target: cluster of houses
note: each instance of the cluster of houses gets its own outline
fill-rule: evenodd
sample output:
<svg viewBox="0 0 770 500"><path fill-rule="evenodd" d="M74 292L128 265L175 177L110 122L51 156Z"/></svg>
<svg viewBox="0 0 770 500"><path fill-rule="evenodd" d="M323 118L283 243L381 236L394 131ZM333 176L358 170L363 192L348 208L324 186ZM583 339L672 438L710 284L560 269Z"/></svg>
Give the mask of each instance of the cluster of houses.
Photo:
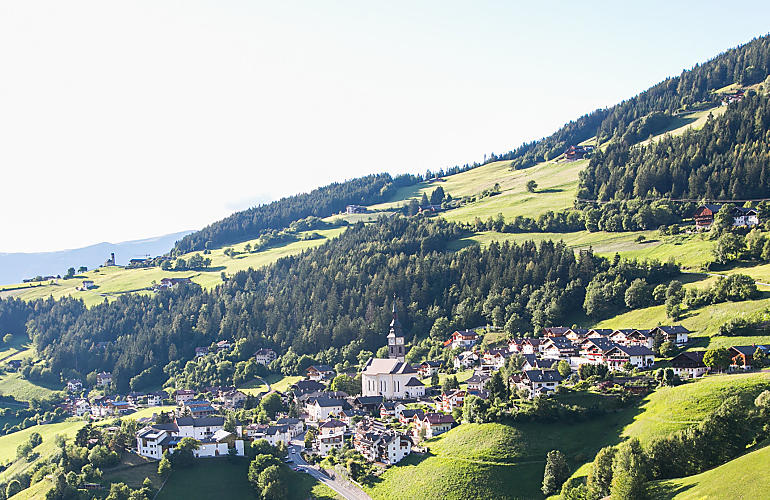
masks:
<svg viewBox="0 0 770 500"><path fill-rule="evenodd" d="M723 205L719 204L706 203L698 207L694 213L693 218L695 222L696 229L701 230L706 230L710 229L714 221L715 215L722 209ZM733 227L753 227L759 224L759 210L747 207L733 206L732 211Z"/></svg>
<svg viewBox="0 0 770 500"><path fill-rule="evenodd" d="M672 358L671 362L671 366L675 374L682 379L696 378L704 375L709 372L709 367L703 362L705 351L700 350L698 351L685 351ZM732 346L728 348L731 360L731 364L730 368L734 370L746 370L754 368L754 354L759 350L770 358L770 345L765 345L754 344L746 345Z"/></svg>
<svg viewBox="0 0 770 500"><path fill-rule="evenodd" d="M172 288L180 284L187 284L192 283L191 278L187 277L164 277L159 282L152 286L152 290L157 292L158 291Z"/></svg>
<svg viewBox="0 0 770 500"><path fill-rule="evenodd" d="M585 158L588 155L593 152L595 146L587 145L573 145L566 149L564 153L566 161L574 161Z"/></svg>
<svg viewBox="0 0 770 500"><path fill-rule="evenodd" d="M745 92L742 88L736 91L736 92L724 94L721 101L721 106L726 106L733 103L742 101L745 96Z"/></svg>

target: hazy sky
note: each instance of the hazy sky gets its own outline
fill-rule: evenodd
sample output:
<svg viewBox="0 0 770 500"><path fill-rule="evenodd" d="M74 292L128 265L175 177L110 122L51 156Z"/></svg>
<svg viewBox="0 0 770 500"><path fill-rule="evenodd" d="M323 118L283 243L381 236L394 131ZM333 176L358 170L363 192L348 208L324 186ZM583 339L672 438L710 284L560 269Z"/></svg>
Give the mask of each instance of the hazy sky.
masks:
<svg viewBox="0 0 770 500"><path fill-rule="evenodd" d="M563 123L595 108L610 105L721 51L769 31L770 2L646 2L636 7L624 2L513 2L217 1L68 1L0 0L0 251L37 251L76 247L100 241L120 241L196 228L261 201L372 172L421 172L480 159L488 152L502 152L549 133Z"/></svg>

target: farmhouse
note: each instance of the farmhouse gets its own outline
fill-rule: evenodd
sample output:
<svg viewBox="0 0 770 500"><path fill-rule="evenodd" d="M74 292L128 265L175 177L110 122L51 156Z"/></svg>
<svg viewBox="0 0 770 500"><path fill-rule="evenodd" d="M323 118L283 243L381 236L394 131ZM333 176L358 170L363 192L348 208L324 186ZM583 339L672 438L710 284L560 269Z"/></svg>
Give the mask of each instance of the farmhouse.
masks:
<svg viewBox="0 0 770 500"><path fill-rule="evenodd" d="M94 280L83 280L82 283L81 289L84 290L89 290L96 287Z"/></svg>
<svg viewBox="0 0 770 500"><path fill-rule="evenodd" d="M346 208L346 214L356 214L365 213L367 212L367 208L365 206L355 205L347 205Z"/></svg>
<svg viewBox="0 0 770 500"><path fill-rule="evenodd" d="M530 390L530 398L542 394L549 392L555 389L558 384L562 381L562 377L557 370L527 370L523 372L519 384L519 388L525 388Z"/></svg>
<svg viewBox="0 0 770 500"><path fill-rule="evenodd" d="M615 343L605 337L596 337L594 338L587 338L579 344L579 350L580 356L586 359L589 363L598 364L604 364L607 359L607 353L617 346Z"/></svg>
<svg viewBox="0 0 770 500"><path fill-rule="evenodd" d="M180 389L175 391L174 398L177 404L181 405L185 402L193 400L195 397L195 391L188 389Z"/></svg>
<svg viewBox="0 0 770 500"><path fill-rule="evenodd" d="M475 374L465 381L469 390L483 390L485 385L490 378L490 376L481 373Z"/></svg>
<svg viewBox="0 0 770 500"><path fill-rule="evenodd" d="M106 372L102 372L97 374L96 380L97 386L101 387L108 386L112 383L112 376L110 372Z"/></svg>
<svg viewBox="0 0 770 500"><path fill-rule="evenodd" d="M670 342L680 346L688 342L688 336L691 332L686 328L680 325L673 326L660 326L655 328L650 331L650 335L654 336L661 335L664 341Z"/></svg>
<svg viewBox="0 0 770 500"><path fill-rule="evenodd" d="M607 364L610 370L621 369L627 362L637 368L651 368L654 364L654 352L645 346L626 346L618 345L610 349L606 354Z"/></svg>
<svg viewBox="0 0 770 500"><path fill-rule="evenodd" d="M195 350L195 357L203 357L207 355L208 353L208 347L196 347Z"/></svg>
<svg viewBox="0 0 770 500"><path fill-rule="evenodd" d="M311 421L323 421L329 419L331 415L340 413L348 405L342 400L321 396L310 400L306 406L306 410Z"/></svg>
<svg viewBox="0 0 770 500"><path fill-rule="evenodd" d="M722 209L723 205L719 204L711 204L707 203L698 207L693 215L695 222L696 228L705 230L710 228L714 221L715 215ZM759 224L759 213L756 209L741 207L732 207L733 226L755 226Z"/></svg>
<svg viewBox="0 0 770 500"><path fill-rule="evenodd" d="M589 154L593 151L594 147L588 145L584 146L578 145L571 145L564 153L566 161L574 161L585 158Z"/></svg>
<svg viewBox="0 0 770 500"><path fill-rule="evenodd" d="M683 379L694 378L702 376L706 374L708 370L707 366L703 362L703 358L705 351L685 351L672 358L671 363L671 367L676 375Z"/></svg>
<svg viewBox="0 0 770 500"><path fill-rule="evenodd" d="M465 351L454 357L453 364L456 370L462 370L476 366L478 362L479 358L477 354L472 351Z"/></svg>
<svg viewBox="0 0 770 500"><path fill-rule="evenodd" d="M511 352L505 348L499 349L490 349L483 354L481 360L482 367L488 367L494 370L502 368L505 364L506 359L511 356Z"/></svg>
<svg viewBox="0 0 770 500"><path fill-rule="evenodd" d="M358 424L353 440L354 448L366 458L369 462L380 462L386 465L392 465L397 463L410 454L412 442L409 438L402 434L394 431L387 431L381 426L374 422L368 421L363 421Z"/></svg>
<svg viewBox="0 0 770 500"><path fill-rule="evenodd" d="M559 337L553 337L549 338L543 343L542 350L543 357L553 359L569 359L569 357L577 355L577 348L568 338L561 336Z"/></svg>
<svg viewBox="0 0 770 500"><path fill-rule="evenodd" d="M421 378L425 378L429 377L438 372L442 364L440 361L434 361L428 360L420 364L418 369L418 373Z"/></svg>
<svg viewBox="0 0 770 500"><path fill-rule="evenodd" d="M344 433L347 427L345 423L339 420L333 419L322 423L319 427L319 433L314 444L322 456L326 456L331 449L340 449L343 447L344 439Z"/></svg>
<svg viewBox="0 0 770 500"><path fill-rule="evenodd" d="M79 379L71 379L67 381L66 386L68 392L80 392L83 388L82 381Z"/></svg>
<svg viewBox="0 0 770 500"><path fill-rule="evenodd" d="M527 354L542 354L544 351L544 340L537 338L528 338L523 341L520 353Z"/></svg>
<svg viewBox="0 0 770 500"><path fill-rule="evenodd" d="M306 375L309 380L320 382L324 380L328 380L333 379L335 375L335 371L331 366L327 365L312 365L306 370Z"/></svg>
<svg viewBox="0 0 770 500"><path fill-rule="evenodd" d="M744 346L731 346L729 350L732 361L731 360L731 365L739 368L748 369L752 367L753 359L754 355L758 349L766 355L770 355L770 345L746 345Z"/></svg>
<svg viewBox="0 0 770 500"><path fill-rule="evenodd" d="M418 437L422 431L425 439L430 439L446 432L452 428L455 423L454 419L451 415L447 415L440 413L428 413L423 416L421 420L417 420L414 429L413 427L414 436Z"/></svg>

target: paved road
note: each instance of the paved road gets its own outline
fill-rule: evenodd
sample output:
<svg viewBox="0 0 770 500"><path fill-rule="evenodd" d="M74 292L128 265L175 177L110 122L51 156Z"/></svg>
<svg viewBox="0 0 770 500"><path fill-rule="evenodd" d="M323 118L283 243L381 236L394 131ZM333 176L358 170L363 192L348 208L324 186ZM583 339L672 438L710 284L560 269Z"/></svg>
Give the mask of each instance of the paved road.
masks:
<svg viewBox="0 0 770 500"><path fill-rule="evenodd" d="M304 433L300 439L292 441L289 447L289 456L295 465L301 472L305 472L332 489L344 498L348 500L372 500L370 496L354 484L342 478L330 478L308 463L301 457L301 452L304 448Z"/></svg>

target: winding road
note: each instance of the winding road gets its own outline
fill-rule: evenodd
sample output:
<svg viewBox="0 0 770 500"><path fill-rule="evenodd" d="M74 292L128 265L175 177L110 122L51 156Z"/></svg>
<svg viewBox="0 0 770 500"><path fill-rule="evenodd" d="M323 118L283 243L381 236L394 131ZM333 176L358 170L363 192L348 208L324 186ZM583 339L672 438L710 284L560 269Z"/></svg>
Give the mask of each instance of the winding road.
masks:
<svg viewBox="0 0 770 500"><path fill-rule="evenodd" d="M301 452L304 448L304 432L298 439L290 441L289 450L289 457L298 470L310 475L333 490L347 500L372 500L370 496L356 485L342 478L331 478L316 468L306 462L302 457Z"/></svg>

